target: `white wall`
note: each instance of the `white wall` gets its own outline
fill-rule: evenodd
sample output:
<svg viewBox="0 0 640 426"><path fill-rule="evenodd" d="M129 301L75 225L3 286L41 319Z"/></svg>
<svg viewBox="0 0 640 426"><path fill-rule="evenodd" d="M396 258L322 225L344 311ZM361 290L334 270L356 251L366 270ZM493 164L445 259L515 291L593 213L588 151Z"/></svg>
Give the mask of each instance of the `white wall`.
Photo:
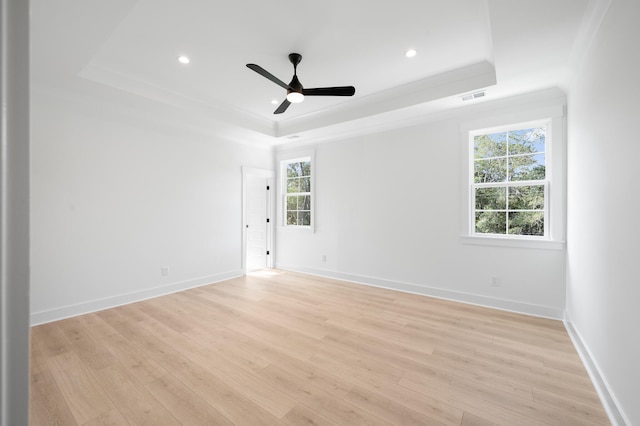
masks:
<svg viewBox="0 0 640 426"><path fill-rule="evenodd" d="M638 163L640 148L637 133L640 114L640 55L637 44L640 39L640 28L637 23L640 13L640 3L635 0L614 0L569 92L568 189L567 302L568 317L581 339L628 424L640 424L640 406L638 402L638 384L640 380L640 309L640 275L638 271L640 231L637 220L640 209L640 194L638 183Z"/></svg>
<svg viewBox="0 0 640 426"><path fill-rule="evenodd" d="M277 231L276 263L278 267L337 277L361 282L547 316L562 317L565 301L565 250L493 247L464 244L461 240L461 146L467 143L462 141L461 125L468 121L505 113L523 106L521 101L511 100L500 109L487 104L459 111L449 118L412 127L317 144L307 148L315 150L315 175L316 189L315 232L280 227ZM498 276L502 287L491 287L491 276ZM278 158L287 157L287 148L278 150Z"/></svg>
<svg viewBox="0 0 640 426"><path fill-rule="evenodd" d="M115 101L86 98L78 100L36 91L32 98L32 274L31 301L32 323L39 323L235 276L242 275L242 166L270 168L272 164L272 151L225 141L162 121L167 117L149 118L152 114L132 114L124 96L119 104L117 94L111 93ZM169 267L169 276L161 276L162 267Z"/></svg>

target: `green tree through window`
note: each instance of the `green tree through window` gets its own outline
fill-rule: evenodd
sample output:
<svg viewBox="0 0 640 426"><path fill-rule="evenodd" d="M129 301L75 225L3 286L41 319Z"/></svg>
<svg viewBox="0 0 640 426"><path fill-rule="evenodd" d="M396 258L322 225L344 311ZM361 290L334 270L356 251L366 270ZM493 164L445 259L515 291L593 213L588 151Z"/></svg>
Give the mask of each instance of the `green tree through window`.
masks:
<svg viewBox="0 0 640 426"><path fill-rule="evenodd" d="M518 128L498 132L474 134L471 141L474 155L472 181L474 228L474 233L485 234L545 236L545 196L547 183L546 178L546 145L547 125Z"/></svg>
<svg viewBox="0 0 640 426"><path fill-rule="evenodd" d="M286 177L285 188L286 188L285 211L285 223L289 226L311 226L311 160L297 160L295 161L286 163L285 167Z"/></svg>

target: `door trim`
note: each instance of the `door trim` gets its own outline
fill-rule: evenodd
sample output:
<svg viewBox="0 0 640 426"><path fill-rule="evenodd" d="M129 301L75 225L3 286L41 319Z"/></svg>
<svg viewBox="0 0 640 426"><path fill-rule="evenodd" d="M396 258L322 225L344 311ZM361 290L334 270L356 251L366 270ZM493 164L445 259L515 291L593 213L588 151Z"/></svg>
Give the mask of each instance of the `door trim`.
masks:
<svg viewBox="0 0 640 426"><path fill-rule="evenodd" d="M273 268L275 254L273 241L275 217L275 191L274 182L275 172L272 170L255 168L242 166L242 265L242 269L246 276L247 270L246 254L247 246L247 234L246 230L247 224L247 200L246 202L247 191L246 184L248 176L253 176L266 178L270 189L267 196L267 208L268 216L270 220L267 226L266 246L269 253L266 264L268 269Z"/></svg>

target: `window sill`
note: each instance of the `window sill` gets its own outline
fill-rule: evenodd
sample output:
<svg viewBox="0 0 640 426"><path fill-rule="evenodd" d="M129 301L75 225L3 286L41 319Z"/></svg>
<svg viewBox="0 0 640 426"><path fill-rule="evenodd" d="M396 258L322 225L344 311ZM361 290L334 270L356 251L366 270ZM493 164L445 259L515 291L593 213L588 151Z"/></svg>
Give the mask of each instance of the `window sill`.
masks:
<svg viewBox="0 0 640 426"><path fill-rule="evenodd" d="M505 247L524 248L554 250L565 250L565 242L563 241L526 239L504 238L493 236L471 236L467 235L459 237L463 244Z"/></svg>
<svg viewBox="0 0 640 426"><path fill-rule="evenodd" d="M277 231L294 232L307 232L314 233L314 227L312 226L288 226L278 225L280 226L276 226Z"/></svg>

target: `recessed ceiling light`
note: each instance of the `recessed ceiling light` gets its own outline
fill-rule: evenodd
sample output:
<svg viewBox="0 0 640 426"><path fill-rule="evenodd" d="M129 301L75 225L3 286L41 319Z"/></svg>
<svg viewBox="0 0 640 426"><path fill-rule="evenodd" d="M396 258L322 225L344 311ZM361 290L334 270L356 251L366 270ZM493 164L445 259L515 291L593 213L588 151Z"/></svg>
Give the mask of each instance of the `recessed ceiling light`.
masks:
<svg viewBox="0 0 640 426"><path fill-rule="evenodd" d="M271 104L275 105L278 104L279 101L275 99L274 98L271 102Z"/></svg>
<svg viewBox="0 0 640 426"><path fill-rule="evenodd" d="M180 63L184 64L188 64L190 63L190 59L186 56L182 55L177 58L177 59Z"/></svg>
<svg viewBox="0 0 640 426"><path fill-rule="evenodd" d="M410 49L405 52L405 56L408 58L412 58L416 56L417 55L417 51L414 49Z"/></svg>

